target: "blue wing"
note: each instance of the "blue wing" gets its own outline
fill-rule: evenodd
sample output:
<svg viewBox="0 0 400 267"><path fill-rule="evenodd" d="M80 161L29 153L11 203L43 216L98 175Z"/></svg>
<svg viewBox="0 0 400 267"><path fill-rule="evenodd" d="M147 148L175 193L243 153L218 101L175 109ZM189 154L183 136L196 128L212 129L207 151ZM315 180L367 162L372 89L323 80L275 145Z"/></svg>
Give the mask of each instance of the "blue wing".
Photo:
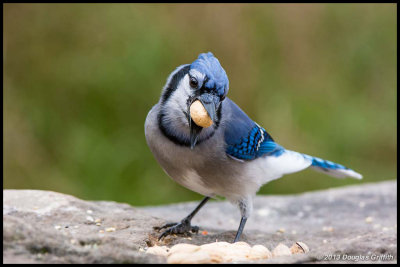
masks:
<svg viewBox="0 0 400 267"><path fill-rule="evenodd" d="M310 166L316 170L339 178L346 177L351 177L361 179L362 175L342 165L315 157L293 151L287 150L275 142L266 130L253 121L230 99L223 100L226 107L225 112L232 114L225 124L225 130L226 154L237 160L243 161L247 161L266 156L275 156L273 157L266 157L265 166L270 174L269 179L275 179L280 177L285 174L296 172L304 169Z"/></svg>
<svg viewBox="0 0 400 267"><path fill-rule="evenodd" d="M252 160L262 156L269 155L278 156L284 152L284 148L274 142L273 138L268 134L266 130L253 121L232 101L226 97L225 104L231 115L230 119L227 121L225 129L225 141L227 145L226 149L226 153L233 158L241 160Z"/></svg>

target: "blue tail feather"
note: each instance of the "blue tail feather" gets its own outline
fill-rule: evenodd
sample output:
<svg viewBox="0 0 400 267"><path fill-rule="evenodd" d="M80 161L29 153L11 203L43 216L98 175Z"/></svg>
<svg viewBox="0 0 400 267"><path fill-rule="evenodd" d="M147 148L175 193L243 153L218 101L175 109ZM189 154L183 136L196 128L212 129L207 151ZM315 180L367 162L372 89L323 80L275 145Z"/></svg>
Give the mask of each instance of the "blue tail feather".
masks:
<svg viewBox="0 0 400 267"><path fill-rule="evenodd" d="M305 154L302 154L304 158L305 158L311 161L311 167L318 171L321 171L325 173L339 178L350 177L360 179L362 178L362 175L347 167L337 163L335 163L331 161L322 159L317 157L313 157Z"/></svg>

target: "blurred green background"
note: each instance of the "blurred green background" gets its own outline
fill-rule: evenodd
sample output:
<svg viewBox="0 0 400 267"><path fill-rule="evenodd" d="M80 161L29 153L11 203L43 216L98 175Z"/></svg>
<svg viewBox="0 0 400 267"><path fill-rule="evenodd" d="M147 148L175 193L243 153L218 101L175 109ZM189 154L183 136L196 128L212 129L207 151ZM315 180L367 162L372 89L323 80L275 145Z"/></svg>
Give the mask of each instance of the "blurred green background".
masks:
<svg viewBox="0 0 400 267"><path fill-rule="evenodd" d="M397 64L396 4L4 4L3 59L4 151L4 188L52 190L91 200L111 200L138 205L153 205L201 199L199 195L173 182L158 165L146 144L144 133L144 121L149 110L157 102L168 75L179 65L193 62L201 52L212 51L226 71L230 80L229 96L253 119L265 128L279 144L289 149L331 160L345 165L363 174L364 180L337 179L309 170L286 176L263 187L259 194L290 194L319 189L397 178L396 68Z"/></svg>

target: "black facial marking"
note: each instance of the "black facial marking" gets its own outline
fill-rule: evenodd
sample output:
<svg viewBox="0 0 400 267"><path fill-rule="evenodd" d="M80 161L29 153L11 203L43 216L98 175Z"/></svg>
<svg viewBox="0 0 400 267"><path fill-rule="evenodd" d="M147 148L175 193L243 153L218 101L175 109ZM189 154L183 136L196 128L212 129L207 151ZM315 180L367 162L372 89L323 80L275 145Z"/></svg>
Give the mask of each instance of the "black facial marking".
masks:
<svg viewBox="0 0 400 267"><path fill-rule="evenodd" d="M223 101L221 101L219 106L216 111L217 116L217 120L215 122L215 128L216 130L219 126L220 120L221 120L222 112L222 107Z"/></svg>
<svg viewBox="0 0 400 267"><path fill-rule="evenodd" d="M176 144L182 146L190 147L190 137L184 137L174 134L172 127L164 122L164 117L165 115L163 111L160 111L158 115L158 125L163 135ZM218 118L218 123L217 121L213 126L210 127L214 127L214 131L212 131L209 135L204 138L201 139L199 138L196 144L197 145L207 140L213 136L219 125L219 120ZM221 113L220 107L217 111L218 117L220 119Z"/></svg>
<svg viewBox="0 0 400 267"><path fill-rule="evenodd" d="M178 145L185 146L190 146L190 142L189 139L183 139L178 138L168 130L168 128L164 125L163 120L164 114L161 110L160 113L158 115L158 124L159 128L163 134L165 136L170 140L176 144Z"/></svg>
<svg viewBox="0 0 400 267"><path fill-rule="evenodd" d="M190 65L188 65L184 67L176 73L174 74L166 88L162 96L162 103L165 103L172 94L177 88L178 84L183 77L187 74L188 74L190 69Z"/></svg>

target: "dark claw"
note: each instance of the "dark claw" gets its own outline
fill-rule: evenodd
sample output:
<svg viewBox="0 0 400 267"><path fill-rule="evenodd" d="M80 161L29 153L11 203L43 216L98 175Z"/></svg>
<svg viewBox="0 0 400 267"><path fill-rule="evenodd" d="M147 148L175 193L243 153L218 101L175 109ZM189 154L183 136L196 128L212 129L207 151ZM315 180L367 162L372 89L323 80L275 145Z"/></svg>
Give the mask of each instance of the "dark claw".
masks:
<svg viewBox="0 0 400 267"><path fill-rule="evenodd" d="M153 227L154 230L158 231L162 229L171 227L176 225L179 223L168 223L160 227L156 226Z"/></svg>
<svg viewBox="0 0 400 267"><path fill-rule="evenodd" d="M154 229L159 230L161 229L170 227L170 228L166 230L160 235L158 239L159 241L163 238L169 235L175 234L186 235L191 233L198 233L200 227L196 226L191 226L191 225L189 221L184 220L180 223L168 223L161 227L154 227Z"/></svg>
<svg viewBox="0 0 400 267"><path fill-rule="evenodd" d="M164 237L165 237L170 234L171 234L171 229L169 229L165 231L159 236L158 241L159 241Z"/></svg>
<svg viewBox="0 0 400 267"><path fill-rule="evenodd" d="M191 229L192 232L197 234L199 230L199 227L197 226L192 226Z"/></svg>

